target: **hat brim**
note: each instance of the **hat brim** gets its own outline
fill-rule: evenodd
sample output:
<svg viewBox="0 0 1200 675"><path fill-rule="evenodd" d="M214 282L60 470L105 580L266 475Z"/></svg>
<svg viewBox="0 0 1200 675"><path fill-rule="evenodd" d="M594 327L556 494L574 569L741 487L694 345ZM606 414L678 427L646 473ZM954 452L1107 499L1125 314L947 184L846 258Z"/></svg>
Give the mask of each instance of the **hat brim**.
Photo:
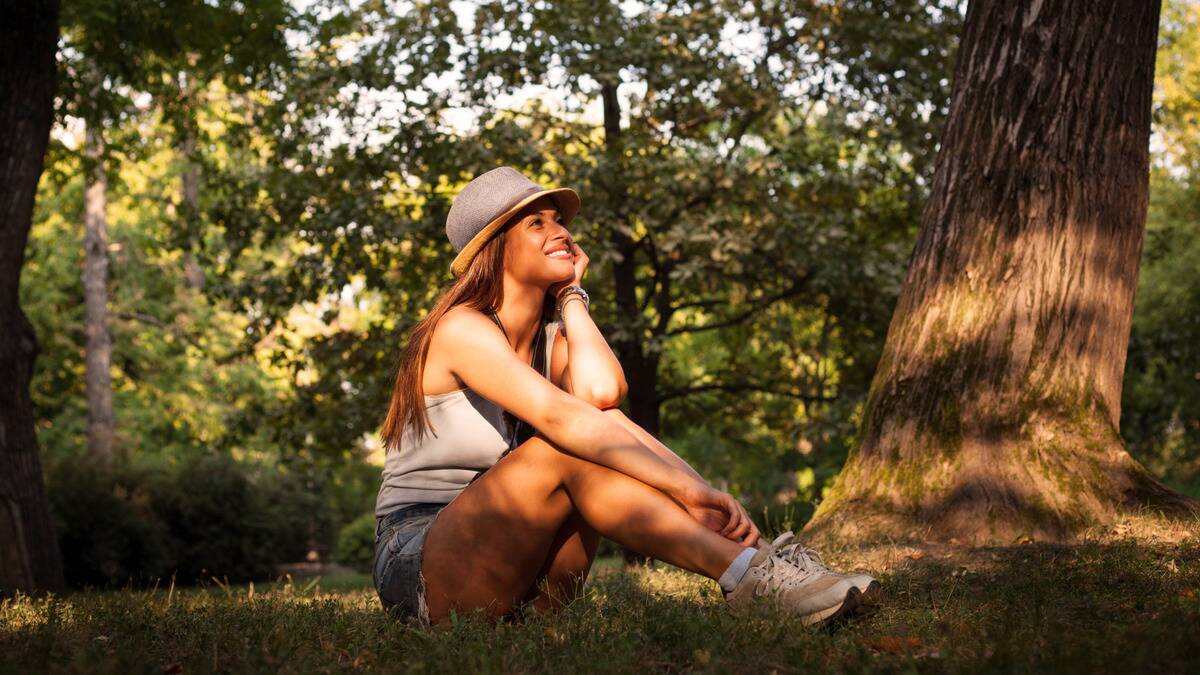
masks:
<svg viewBox="0 0 1200 675"><path fill-rule="evenodd" d="M491 237L497 231L513 216L530 203L544 197L552 197L566 225L570 223L578 212L580 207L580 198L574 189L567 187L538 191L522 199L487 224L471 239L455 257L450 268L453 275L457 278L463 274L475 256Z"/></svg>

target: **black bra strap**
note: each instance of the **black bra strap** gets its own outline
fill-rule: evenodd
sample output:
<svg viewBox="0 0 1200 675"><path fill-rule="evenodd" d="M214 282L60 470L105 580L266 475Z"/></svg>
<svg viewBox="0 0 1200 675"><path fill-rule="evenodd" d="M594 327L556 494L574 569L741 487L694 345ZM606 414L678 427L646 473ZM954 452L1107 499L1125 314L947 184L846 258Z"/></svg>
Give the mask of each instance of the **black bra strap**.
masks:
<svg viewBox="0 0 1200 675"><path fill-rule="evenodd" d="M539 328L533 343L531 365L539 374L546 375L546 351L544 343L547 324L545 321L539 321ZM509 450L524 443L536 433L536 429L505 410L505 416L509 421L510 425L515 423L516 427L514 435L514 440ZM490 310L488 314L501 330L507 339L507 333L494 310Z"/></svg>

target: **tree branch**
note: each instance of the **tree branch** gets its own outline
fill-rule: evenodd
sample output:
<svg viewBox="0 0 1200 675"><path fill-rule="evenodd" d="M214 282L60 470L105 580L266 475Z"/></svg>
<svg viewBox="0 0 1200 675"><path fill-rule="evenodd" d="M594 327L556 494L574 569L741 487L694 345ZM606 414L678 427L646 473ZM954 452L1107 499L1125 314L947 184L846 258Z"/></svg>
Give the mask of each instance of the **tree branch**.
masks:
<svg viewBox="0 0 1200 675"><path fill-rule="evenodd" d="M792 398L808 402L832 402L837 400L837 396L816 396L804 393L788 387L786 383L766 383L738 382L736 383L712 383L686 386L665 391L659 397L660 402L706 392L717 391L729 393L748 392L764 393Z"/></svg>
<svg viewBox="0 0 1200 675"><path fill-rule="evenodd" d="M683 326L664 333L668 336L714 330L741 324L757 313L767 308L776 302L798 295L805 289L807 282L811 279L812 273L808 273L802 277L793 281L788 288L778 293L761 299L756 302L748 309L725 319L697 326ZM695 306L700 303L689 303L690 306Z"/></svg>

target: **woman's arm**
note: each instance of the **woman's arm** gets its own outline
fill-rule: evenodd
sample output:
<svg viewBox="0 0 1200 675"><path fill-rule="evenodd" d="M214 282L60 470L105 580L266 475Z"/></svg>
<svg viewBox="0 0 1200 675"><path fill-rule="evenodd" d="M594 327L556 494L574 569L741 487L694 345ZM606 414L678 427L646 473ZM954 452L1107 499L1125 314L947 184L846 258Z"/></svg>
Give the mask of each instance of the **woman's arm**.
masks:
<svg viewBox="0 0 1200 675"><path fill-rule="evenodd" d="M601 408L617 405L626 395L627 386L620 363L589 314L587 305L577 296L569 296L562 308L562 322L566 337L566 345L559 344L563 340L556 340L555 351L557 361L561 348L567 351L565 377L555 373L555 382L562 381L563 389L586 400L596 401ZM571 281L553 285L548 291L556 297L560 290L571 284L581 284L589 263L588 256L577 243L572 242L572 254L574 258L575 275Z"/></svg>
<svg viewBox="0 0 1200 675"><path fill-rule="evenodd" d="M498 327L478 311L465 307L455 307L437 323L430 349L442 351L441 361L450 365L450 370L471 389L529 423L563 450L634 477L680 500L711 488L650 450L627 429L586 401L558 388L517 356Z"/></svg>
<svg viewBox="0 0 1200 675"><path fill-rule="evenodd" d="M562 320L566 335L567 364L564 377L564 389L587 400L595 401L602 408L616 405L626 396L627 384L620 363L591 317L587 307L579 298L569 299L562 309Z"/></svg>
<svg viewBox="0 0 1200 675"><path fill-rule="evenodd" d="M518 357L499 328L479 311L461 306L450 310L439 321L432 337L430 349L440 351L442 362L450 364L450 371L471 389L532 425L557 448L632 477L661 491L673 499L700 523L733 541L749 547L757 540L757 530L743 506L731 496L713 488L651 450L610 415L556 386Z"/></svg>
<svg viewBox="0 0 1200 675"><path fill-rule="evenodd" d="M642 443L656 454L682 471L694 477L697 481L707 484L704 478L684 460L652 435L626 416L619 408L606 408L604 412L633 434Z"/></svg>
<svg viewBox="0 0 1200 675"><path fill-rule="evenodd" d="M667 447L623 414L617 407L626 395L628 387L619 361L590 316L587 305L578 298L565 303L562 310L562 318L567 338L557 336L552 352L551 379L564 390L605 411L653 452L669 463L703 483L707 484L698 472ZM587 265L587 255L576 244L577 277L581 277Z"/></svg>

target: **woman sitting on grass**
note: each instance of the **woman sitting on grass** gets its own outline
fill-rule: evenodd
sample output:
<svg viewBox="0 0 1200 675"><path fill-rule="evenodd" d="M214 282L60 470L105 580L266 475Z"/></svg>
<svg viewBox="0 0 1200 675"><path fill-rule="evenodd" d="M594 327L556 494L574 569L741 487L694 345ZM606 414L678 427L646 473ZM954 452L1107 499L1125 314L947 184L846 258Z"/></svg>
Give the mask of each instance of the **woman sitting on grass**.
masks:
<svg viewBox="0 0 1200 675"><path fill-rule="evenodd" d="M579 287L589 260L566 229L581 205L572 188L542 189L512 167L502 167L477 176L454 197L445 231L458 254L450 269L457 279L412 331L398 372L382 435L388 451L376 508L378 520L373 581L385 608L427 624L444 620L452 612L481 609L490 617L503 617L528 605L544 611L575 598L587 576L601 535L637 552L717 580L731 604L740 605L767 594L811 624L853 611L861 594L879 587L869 576L834 574L788 533L770 545L760 545L758 531L739 501L713 488L683 460L616 409L626 390L622 369L589 315L587 294Z"/></svg>

